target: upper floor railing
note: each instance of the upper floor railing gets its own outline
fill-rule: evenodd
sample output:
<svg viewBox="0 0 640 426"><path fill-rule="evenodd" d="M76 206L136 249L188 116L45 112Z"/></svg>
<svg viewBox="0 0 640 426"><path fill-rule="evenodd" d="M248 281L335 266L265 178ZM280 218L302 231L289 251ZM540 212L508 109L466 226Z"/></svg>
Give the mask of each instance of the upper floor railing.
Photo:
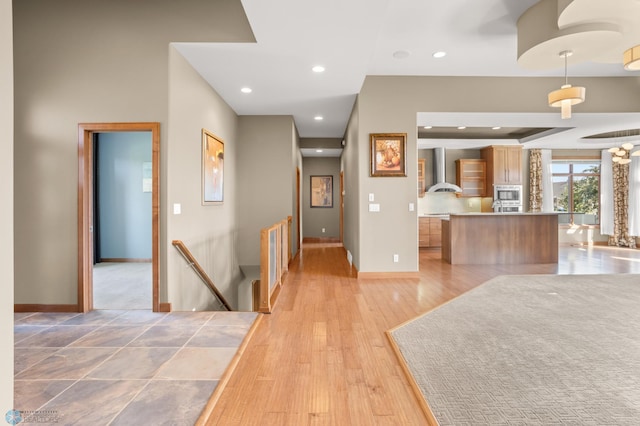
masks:
<svg viewBox="0 0 640 426"><path fill-rule="evenodd" d="M282 286L284 278L288 272L288 267L290 256L289 246L290 220L287 218L261 230L260 247L260 280L256 287L254 299L257 304L257 310L254 305L254 310L264 313L270 313L273 305Z"/></svg>

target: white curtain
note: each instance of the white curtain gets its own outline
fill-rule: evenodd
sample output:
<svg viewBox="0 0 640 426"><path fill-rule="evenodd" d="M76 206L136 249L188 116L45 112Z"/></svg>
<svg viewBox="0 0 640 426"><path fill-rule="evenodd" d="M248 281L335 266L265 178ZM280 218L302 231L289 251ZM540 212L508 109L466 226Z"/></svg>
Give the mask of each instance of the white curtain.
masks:
<svg viewBox="0 0 640 426"><path fill-rule="evenodd" d="M613 184L613 163L611 157L612 155L607 150L603 150L601 156L600 187L600 233L603 235L614 235L614 207Z"/></svg>
<svg viewBox="0 0 640 426"><path fill-rule="evenodd" d="M640 156L631 156L631 162L629 165L629 189L628 234L631 236L640 236ZM630 152L640 151L640 146L635 148Z"/></svg>
<svg viewBox="0 0 640 426"><path fill-rule="evenodd" d="M554 212L553 195L553 187L552 164L552 150L548 149L542 149L541 152L542 178L542 212Z"/></svg>

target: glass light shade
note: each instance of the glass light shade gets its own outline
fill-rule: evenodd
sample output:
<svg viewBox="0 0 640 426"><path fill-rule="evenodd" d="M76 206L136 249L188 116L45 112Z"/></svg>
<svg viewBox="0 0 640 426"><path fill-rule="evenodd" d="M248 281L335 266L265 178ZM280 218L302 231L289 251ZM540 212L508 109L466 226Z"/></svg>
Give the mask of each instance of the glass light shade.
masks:
<svg viewBox="0 0 640 426"><path fill-rule="evenodd" d="M625 159L620 159L619 164L625 165L623 164L629 164L631 161L632 160L627 158Z"/></svg>
<svg viewBox="0 0 640 426"><path fill-rule="evenodd" d="M618 151L618 148L616 147L611 147L613 148L609 148L607 151L610 153L614 153Z"/></svg>
<svg viewBox="0 0 640 426"><path fill-rule="evenodd" d="M624 69L632 71L640 70L640 44L625 51L623 55L623 59Z"/></svg>
<svg viewBox="0 0 640 426"><path fill-rule="evenodd" d="M620 157L624 156L626 153L626 151L621 149L620 149L614 154Z"/></svg>
<svg viewBox="0 0 640 426"><path fill-rule="evenodd" d="M636 151L631 154L631 156L640 156L640 150L638 151Z"/></svg>
<svg viewBox="0 0 640 426"><path fill-rule="evenodd" d="M612 161L614 162L618 162L622 159L620 157L614 156L616 157L612 157Z"/></svg>
<svg viewBox="0 0 640 426"><path fill-rule="evenodd" d="M631 143L627 142L622 144L622 148L623 148L628 151L632 149L635 146Z"/></svg>

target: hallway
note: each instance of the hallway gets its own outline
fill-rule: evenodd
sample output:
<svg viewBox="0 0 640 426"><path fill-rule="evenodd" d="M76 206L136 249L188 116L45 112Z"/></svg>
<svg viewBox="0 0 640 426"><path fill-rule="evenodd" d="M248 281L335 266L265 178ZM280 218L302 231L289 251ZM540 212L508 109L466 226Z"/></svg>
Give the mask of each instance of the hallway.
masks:
<svg viewBox="0 0 640 426"><path fill-rule="evenodd" d="M421 250L419 279L353 279L342 248L305 245L299 258L294 259L273 313L264 317L247 347L234 374L222 393L206 424L243 425L296 425L315 424L338 425L424 425L425 420L414 395L383 332L470 290L494 276L514 274L559 274L640 273L640 250L588 247L561 246L559 264L492 266L478 265L452 266L441 261L439 250Z"/></svg>

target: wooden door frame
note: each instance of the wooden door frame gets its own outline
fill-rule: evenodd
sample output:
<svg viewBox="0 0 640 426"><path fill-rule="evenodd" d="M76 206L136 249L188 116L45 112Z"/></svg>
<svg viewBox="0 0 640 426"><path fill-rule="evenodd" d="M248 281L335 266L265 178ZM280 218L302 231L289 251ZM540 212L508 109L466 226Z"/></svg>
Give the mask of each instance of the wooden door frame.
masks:
<svg viewBox="0 0 640 426"><path fill-rule="evenodd" d="M344 243L344 172L342 171L340 172L339 193L339 238L341 243Z"/></svg>
<svg viewBox="0 0 640 426"><path fill-rule="evenodd" d="M296 227L297 249L297 253L301 252L302 237L301 234L301 200L301 172L299 167L296 167Z"/></svg>
<svg viewBox="0 0 640 426"><path fill-rule="evenodd" d="M151 132L152 138L152 311L159 312L159 189L160 145L160 122L132 122L130 123L78 123L78 303L78 312L87 312L93 309L93 284L92 280L93 266L93 234L91 230L93 219L92 209L93 199L93 137L94 133L117 132L139 132L146 131Z"/></svg>

